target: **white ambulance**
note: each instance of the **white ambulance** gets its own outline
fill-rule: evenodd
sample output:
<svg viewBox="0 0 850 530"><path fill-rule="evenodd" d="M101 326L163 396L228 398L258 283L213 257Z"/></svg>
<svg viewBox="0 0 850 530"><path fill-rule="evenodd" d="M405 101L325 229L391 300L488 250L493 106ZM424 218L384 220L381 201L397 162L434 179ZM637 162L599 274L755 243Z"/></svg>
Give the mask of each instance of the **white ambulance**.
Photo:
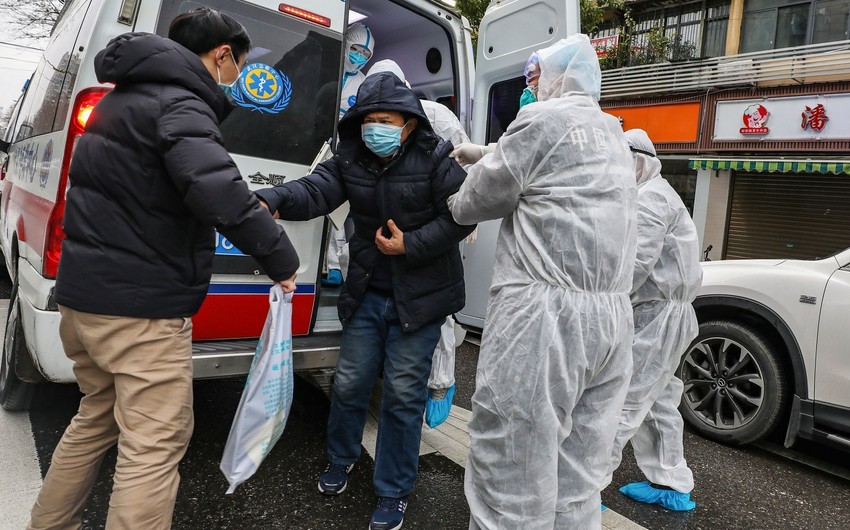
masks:
<svg viewBox="0 0 850 530"><path fill-rule="evenodd" d="M475 75L469 24L456 13L451 2L432 0L193 0L66 0L41 60L19 102L0 149L8 154L0 176L0 247L13 284L0 369L0 404L7 409L27 409L36 382L73 382L72 364L64 355L58 335L59 314L54 296L55 277L61 258L62 227L69 168L76 143L94 106L113 86L97 83L92 59L114 36L133 31L166 35L170 21L179 13L206 6L228 13L246 27L254 46L235 93L236 110L220 125L227 146L252 190L304 176L325 141L334 136L346 27L357 20L369 26L375 40L375 51L370 63L391 58L401 65L413 89L422 97L444 103L456 112L478 144L496 140L515 116L524 82L523 67L531 52L579 30L579 13L577 0L519 0L494 2L481 24ZM270 282L253 259L240 253L229 241L219 235L209 293L194 321L194 372L196 378L227 377L247 372L265 316ZM295 368L326 388L338 356L340 326L335 308L338 289L322 289L320 282L328 229L326 218L305 222L283 223L301 258L293 317ZM480 274L492 265L496 225L491 222L478 242L464 249L470 299L477 301L459 318L468 324L481 326L490 274ZM274 89L251 82L260 76L272 76ZM328 85L337 98L327 102Z"/></svg>

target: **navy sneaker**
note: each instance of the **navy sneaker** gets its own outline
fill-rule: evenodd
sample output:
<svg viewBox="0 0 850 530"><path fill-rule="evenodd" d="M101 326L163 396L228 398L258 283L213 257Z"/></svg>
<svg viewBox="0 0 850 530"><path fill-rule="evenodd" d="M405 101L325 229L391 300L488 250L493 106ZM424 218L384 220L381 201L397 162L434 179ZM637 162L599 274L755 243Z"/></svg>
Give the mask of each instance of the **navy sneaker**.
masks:
<svg viewBox="0 0 850 530"><path fill-rule="evenodd" d="M370 522L369 530L397 530L401 529L403 524L405 511L408 504L408 496L398 498L380 497Z"/></svg>
<svg viewBox="0 0 850 530"><path fill-rule="evenodd" d="M320 477L318 483L318 489L322 494L329 495L338 495L346 489L348 481L348 475L354 467L354 464L345 465L329 463Z"/></svg>

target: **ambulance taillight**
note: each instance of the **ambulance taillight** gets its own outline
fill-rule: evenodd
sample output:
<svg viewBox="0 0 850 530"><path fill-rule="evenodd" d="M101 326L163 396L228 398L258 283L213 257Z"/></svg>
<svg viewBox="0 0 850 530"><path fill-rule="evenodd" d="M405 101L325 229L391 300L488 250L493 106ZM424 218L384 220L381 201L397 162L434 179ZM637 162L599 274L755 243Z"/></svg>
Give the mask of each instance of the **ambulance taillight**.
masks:
<svg viewBox="0 0 850 530"><path fill-rule="evenodd" d="M111 89L98 87L84 90L77 95L72 111L69 129L64 151L58 185L56 201L50 214L46 228L45 241L45 247L43 256L42 275L47 278L55 278L58 270L62 242L65 236L63 228L63 222L68 184L68 175L72 157L77 143L83 133L97 103Z"/></svg>

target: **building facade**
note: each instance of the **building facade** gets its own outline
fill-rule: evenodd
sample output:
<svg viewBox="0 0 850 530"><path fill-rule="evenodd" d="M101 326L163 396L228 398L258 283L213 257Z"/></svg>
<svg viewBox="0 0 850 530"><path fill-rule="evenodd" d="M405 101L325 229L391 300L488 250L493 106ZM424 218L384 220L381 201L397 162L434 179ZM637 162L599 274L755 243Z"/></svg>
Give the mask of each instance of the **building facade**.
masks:
<svg viewBox="0 0 850 530"><path fill-rule="evenodd" d="M850 0L735 0L703 2L631 2L634 21L653 20L671 39L686 40L699 56L690 59L604 71L602 109L621 118L624 129L644 128L653 140L663 164L663 173L690 208L700 234L701 245L710 259L771 258L810 259L827 256L850 246ZM600 32L611 36L610 27Z"/></svg>

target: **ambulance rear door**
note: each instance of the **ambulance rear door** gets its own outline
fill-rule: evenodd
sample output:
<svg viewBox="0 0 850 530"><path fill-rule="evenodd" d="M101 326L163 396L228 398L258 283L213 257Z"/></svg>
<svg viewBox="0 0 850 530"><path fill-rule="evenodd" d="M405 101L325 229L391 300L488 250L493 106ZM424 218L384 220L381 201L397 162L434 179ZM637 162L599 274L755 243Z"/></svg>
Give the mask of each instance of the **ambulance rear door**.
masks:
<svg viewBox="0 0 850 530"><path fill-rule="evenodd" d="M232 95L237 108L220 124L225 143L250 189L256 190L297 179L305 174L324 143L333 136L337 117L337 103L347 3L339 0L251 0L162 0L141 2L134 29L167 36L169 23L177 14L201 7L208 7L229 14L245 27L252 41L252 49ZM194 340L218 340L257 337L261 331L268 308L268 292L271 282L254 259L243 254L221 234L217 234L213 276L208 295L200 311L194 319ZM318 293L323 255L326 219L322 217L311 221L282 223L300 258L296 295L293 301L293 334L302 336L311 332L318 307Z"/></svg>
<svg viewBox="0 0 850 530"><path fill-rule="evenodd" d="M524 67L531 53L579 31L580 15L578 0L516 0L492 3L479 26L472 118L471 139L476 144L488 144L498 140L519 111L519 98L525 86ZM463 243L462 252L464 261L466 292L466 306L457 316L458 321L469 326L483 327L496 249L496 238L501 221L495 220L479 224L477 241L470 244Z"/></svg>

